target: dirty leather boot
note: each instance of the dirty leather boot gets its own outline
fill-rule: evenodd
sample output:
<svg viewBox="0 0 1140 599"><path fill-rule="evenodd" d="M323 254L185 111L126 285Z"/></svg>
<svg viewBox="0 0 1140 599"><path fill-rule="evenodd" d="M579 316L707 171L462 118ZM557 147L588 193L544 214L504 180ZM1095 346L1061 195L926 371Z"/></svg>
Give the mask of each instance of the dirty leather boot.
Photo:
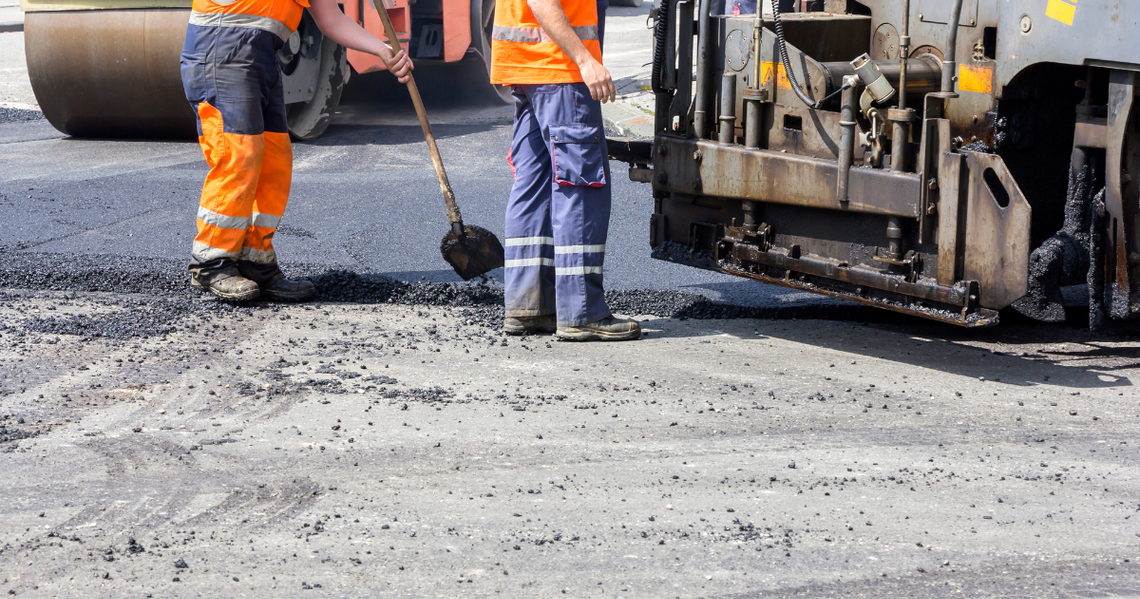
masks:
<svg viewBox="0 0 1140 599"><path fill-rule="evenodd" d="M541 333L550 334L555 332L557 328L555 315L542 315L544 316L520 317L508 317L504 318L503 332L509 335L540 334Z"/></svg>
<svg viewBox="0 0 1140 599"><path fill-rule="evenodd" d="M243 275L256 282L260 288L261 298L273 301L292 302L300 302L312 300L316 297L316 289L312 282L304 279L292 280L287 278L276 264L263 264L246 261L238 261L238 269Z"/></svg>
<svg viewBox="0 0 1140 599"><path fill-rule="evenodd" d="M641 329L639 324L636 320L611 316L593 323L577 326L558 326L556 335L560 339L570 341L615 341L636 340L641 336Z"/></svg>
<svg viewBox="0 0 1140 599"><path fill-rule="evenodd" d="M220 298L231 301L250 301L259 298L260 292L258 284L252 280L243 276L235 266L231 265L221 268L196 270L192 271L191 286L207 291Z"/></svg>

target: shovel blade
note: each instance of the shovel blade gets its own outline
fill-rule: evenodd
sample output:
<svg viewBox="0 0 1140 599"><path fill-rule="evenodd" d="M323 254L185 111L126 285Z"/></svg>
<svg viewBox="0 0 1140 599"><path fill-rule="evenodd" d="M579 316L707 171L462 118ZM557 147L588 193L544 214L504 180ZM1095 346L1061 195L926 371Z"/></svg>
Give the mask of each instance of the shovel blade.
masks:
<svg viewBox="0 0 1140 599"><path fill-rule="evenodd" d="M489 231L477 226L464 226L465 238L460 241L453 230L445 235L441 243L441 254L463 280L467 281L493 270L504 266L504 248L495 235Z"/></svg>

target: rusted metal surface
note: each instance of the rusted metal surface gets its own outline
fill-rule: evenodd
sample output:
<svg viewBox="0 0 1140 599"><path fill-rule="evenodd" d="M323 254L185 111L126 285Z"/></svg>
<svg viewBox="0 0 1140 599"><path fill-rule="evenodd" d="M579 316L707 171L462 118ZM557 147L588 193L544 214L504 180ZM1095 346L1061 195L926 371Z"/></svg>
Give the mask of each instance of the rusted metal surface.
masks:
<svg viewBox="0 0 1140 599"><path fill-rule="evenodd" d="M764 274L731 268L716 267L708 269L720 272L801 291L809 292L824 296L887 310L898 313L970 328L984 328L997 325L1000 321L998 312L982 308L968 309L956 311L932 308L922 305L893 302L865 297L855 294L841 292L790 277L769 276Z"/></svg>
<svg viewBox="0 0 1140 599"><path fill-rule="evenodd" d="M1094 234L1093 302L1111 304L1111 317L1140 314L1140 141L1139 64L1127 42L1140 27L1140 9L1104 0L1049 2L990 0L934 1L860 0L871 16L801 13L785 16L791 78L780 63L775 34L748 15L721 17L690 45L695 13L679 0L665 45L668 111L659 110L651 171L635 164L630 177L653 182L652 245L659 250L675 243L711 257L693 265L958 324L992 323L997 311L1030 296L1029 257L1068 216L1064 171L1075 148L1107 157L1106 172L1091 191L1104 195L1103 224ZM719 114L713 116L712 85L702 84L701 127L693 127L693 51L703 54L701 81L722 77ZM855 70L851 62L866 52L879 74L858 79L844 94L860 99L841 116L840 92ZM810 102L800 100L790 85L797 79ZM840 186L848 155L856 166ZM711 122L725 123L715 143ZM1057 48L1041 38L1056 33ZM839 142L845 132L854 144ZM1089 43L1072 44L1079 35Z"/></svg>
<svg viewBox="0 0 1140 599"><path fill-rule="evenodd" d="M1110 136L1110 132L1107 125L1107 119L1080 119L1079 116L1074 131L1075 135L1074 140L1074 146L1086 148L1107 149L1109 145Z"/></svg>
<svg viewBox="0 0 1140 599"><path fill-rule="evenodd" d="M1032 208L1000 157L995 155L967 152L965 162L969 172L969 180L964 249L963 275L965 279L978 281L981 292L979 300L982 306L994 309L1005 308L1025 294L1028 286L1030 243L1030 229Z"/></svg>
<svg viewBox="0 0 1140 599"><path fill-rule="evenodd" d="M940 170L944 152L950 151L950 125L947 119L927 117L919 131L921 141L917 161L917 168L921 184L918 229L918 244L924 244L933 239L935 226L940 220ZM945 282L940 274L939 280Z"/></svg>
<svg viewBox="0 0 1140 599"><path fill-rule="evenodd" d="M809 110L801 102L796 105L770 104L767 109L768 114L766 136L768 150L783 151L793 154L818 158L833 159L838 156L841 140L836 135L840 119L839 113Z"/></svg>
<svg viewBox="0 0 1140 599"><path fill-rule="evenodd" d="M1127 318L1140 313L1133 305L1134 295L1132 269L1129 263L1130 254L1135 251L1135 239L1130 239L1130 231L1135 237L1137 230L1129 231L1129 224L1137 220L1137 208L1133 205L1126 206L1124 176L1133 177L1138 176L1125 172L1126 140L1130 139L1134 144L1139 137L1130 128L1134 126L1134 112L1140 112L1140 103L1136 100L1140 91L1140 73L1118 71L1112 73L1109 88L1108 114L1107 125L1110 131L1107 152L1105 205L1108 215L1106 221L1111 248L1108 263L1112 268L1107 278L1110 283L1107 298L1111 315L1116 318Z"/></svg>
<svg viewBox="0 0 1140 599"><path fill-rule="evenodd" d="M908 63L907 74L907 94L915 96L938 91L941 81L941 66L928 55L924 58L920 58ZM855 68L847 61L822 63L823 67L830 77L832 89L837 89L841 86L844 76L855 75ZM887 80L897 87L900 80L902 70L899 62L885 60L873 62Z"/></svg>
<svg viewBox="0 0 1140 599"><path fill-rule="evenodd" d="M789 56L793 74L809 97L817 101L833 91L832 78L824 68L822 61L843 60L855 49L865 44L862 40L870 35L870 19L861 16L843 15L822 18L809 14L789 14L784 21ZM774 32L763 28L760 43L760 80L758 86L754 80L754 20L750 17L730 17L724 24L726 40L718 67L740 74L740 89L751 86L766 90L770 100L790 106L803 106L792 90L780 60ZM737 114L743 114L743 106L741 98L737 106ZM809 44L810 48L799 48L799 42Z"/></svg>
<svg viewBox="0 0 1140 599"><path fill-rule="evenodd" d="M966 205L965 196L969 185L964 179L966 173L965 156L959 154L947 153L939 156L936 180L939 182L938 207L938 247L937 280L940 284L947 285L961 278L964 246L965 244L963 214Z"/></svg>
<svg viewBox="0 0 1140 599"><path fill-rule="evenodd" d="M801 255L798 259L786 252L777 250L761 251L752 247L737 244L733 246L731 256L740 261L766 265L793 272L900 294L910 297L960 307L966 306L968 301L966 286L962 284L948 287L925 281L917 282L908 281L902 276L890 275L864 268L854 267L835 261Z"/></svg>
<svg viewBox="0 0 1140 599"><path fill-rule="evenodd" d="M619 137L609 137L607 141L607 150L611 159L632 164L652 164L652 141L641 138Z"/></svg>
<svg viewBox="0 0 1140 599"><path fill-rule="evenodd" d="M866 168L855 168L851 171L848 202L840 203L835 194L838 167L837 162L764 150L748 150L741 146L725 146L714 142L689 140L660 136L656 139L655 172L665 177L655 180L654 190L793 205L847 212L905 216L913 218L918 217L919 181L917 175Z"/></svg>

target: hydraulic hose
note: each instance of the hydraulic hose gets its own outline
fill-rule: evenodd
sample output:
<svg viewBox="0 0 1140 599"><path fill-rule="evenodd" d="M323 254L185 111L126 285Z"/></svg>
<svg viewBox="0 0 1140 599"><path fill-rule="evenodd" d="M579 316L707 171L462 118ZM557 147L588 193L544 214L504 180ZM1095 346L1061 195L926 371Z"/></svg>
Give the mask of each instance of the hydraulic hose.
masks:
<svg viewBox="0 0 1140 599"><path fill-rule="evenodd" d="M667 52L667 36L669 24L669 18L673 0L662 0L654 26L654 47L653 62L651 74L651 88L654 93L664 93L668 91L663 88L662 78L664 67L664 63Z"/></svg>
<svg viewBox="0 0 1140 599"><path fill-rule="evenodd" d="M942 83L942 93L953 93L955 89L954 80L957 75L956 52L961 13L963 6L963 0L955 0L950 9L949 26L943 62Z"/></svg>
<svg viewBox="0 0 1140 599"><path fill-rule="evenodd" d="M784 34L783 30L781 13L779 5L779 0L771 0L777 44L779 49L782 63L791 88L798 98L811 109L818 109L819 103L812 100L802 90L792 70ZM762 10L758 5L757 10Z"/></svg>

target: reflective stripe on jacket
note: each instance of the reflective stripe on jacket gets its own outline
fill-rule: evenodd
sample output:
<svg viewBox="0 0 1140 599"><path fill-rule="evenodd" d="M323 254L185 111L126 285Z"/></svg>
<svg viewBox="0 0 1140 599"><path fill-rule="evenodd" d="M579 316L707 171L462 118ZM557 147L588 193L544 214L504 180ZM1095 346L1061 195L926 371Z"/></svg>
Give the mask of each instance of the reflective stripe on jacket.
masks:
<svg viewBox="0 0 1140 599"><path fill-rule="evenodd" d="M582 76L577 66L541 28L525 0L497 0L491 45L492 51L491 82L498 84L546 84L583 82ZM596 0L559 0L570 24L591 54L601 63L602 58L598 32L598 17Z"/></svg>
<svg viewBox="0 0 1140 599"><path fill-rule="evenodd" d="M215 26L262 30L270 32L285 40L296 30L300 22L304 8L309 6L308 0L193 0L190 23L199 26Z"/></svg>

